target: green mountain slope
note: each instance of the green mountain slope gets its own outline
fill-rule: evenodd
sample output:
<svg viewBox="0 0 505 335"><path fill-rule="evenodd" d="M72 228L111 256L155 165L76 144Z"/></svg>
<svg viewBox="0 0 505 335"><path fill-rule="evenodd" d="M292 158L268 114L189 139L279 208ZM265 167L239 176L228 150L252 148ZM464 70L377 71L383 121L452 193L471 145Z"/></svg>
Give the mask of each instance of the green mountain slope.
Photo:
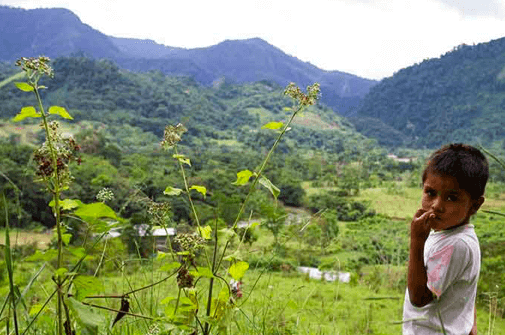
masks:
<svg viewBox="0 0 505 335"><path fill-rule="evenodd" d="M228 145L261 148L270 144L275 138L275 131L260 129L262 125L270 121L284 121L290 113L291 100L283 95L283 87L269 81L237 85L224 80L215 83L213 87L206 87L187 77L169 77L158 71L135 73L120 69L115 63L107 60L94 60L82 57L65 57L54 60L55 77L44 82L48 89L44 91L43 98L48 105L59 105L68 109L76 121L91 121L105 125L123 150L138 150L127 143L132 132L143 133L150 138L161 139L165 125L183 122L190 131L185 144L200 148L211 148L217 145ZM356 132L351 124L322 104L310 108L296 120L295 124L280 149L286 151L304 149L314 149L337 153L366 140L363 136ZM22 106L33 104L32 97L18 90L11 84L0 89L0 117L7 119L16 115ZM17 70L5 63L0 65L0 81Z"/></svg>
<svg viewBox="0 0 505 335"><path fill-rule="evenodd" d="M505 105L505 37L491 42L474 45L461 45L437 59L431 59L402 70L373 87L363 101L357 113L358 118L354 120L356 127L364 133L377 138L382 143L391 126L396 133L394 146L409 145L419 147L435 147L443 143L451 141L479 142L486 143L503 140L505 136L505 118L503 112Z"/></svg>

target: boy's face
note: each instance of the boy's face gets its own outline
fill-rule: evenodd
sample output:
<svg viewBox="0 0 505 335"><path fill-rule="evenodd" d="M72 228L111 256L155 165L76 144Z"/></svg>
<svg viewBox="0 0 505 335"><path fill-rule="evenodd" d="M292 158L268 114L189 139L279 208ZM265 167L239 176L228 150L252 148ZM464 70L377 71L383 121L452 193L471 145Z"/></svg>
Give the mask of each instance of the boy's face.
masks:
<svg viewBox="0 0 505 335"><path fill-rule="evenodd" d="M459 188L456 178L449 176L428 172L423 185L422 210L433 213L435 217L429 219L429 226L436 231L450 229L468 223L470 216L476 212L484 201L484 197L481 197L477 200L473 200L468 192Z"/></svg>

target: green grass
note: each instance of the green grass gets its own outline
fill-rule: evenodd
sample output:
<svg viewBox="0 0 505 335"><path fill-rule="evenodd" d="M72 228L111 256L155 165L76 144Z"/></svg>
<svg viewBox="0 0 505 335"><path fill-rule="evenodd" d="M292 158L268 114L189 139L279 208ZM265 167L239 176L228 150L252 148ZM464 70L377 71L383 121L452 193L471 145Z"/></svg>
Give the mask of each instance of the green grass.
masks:
<svg viewBox="0 0 505 335"><path fill-rule="evenodd" d="M278 272L262 273L258 270L250 270L243 279L243 297L237 300L236 308L230 311L229 319L226 325L228 334L350 334L400 334L404 293L388 287L387 281L394 278L368 276L358 285L314 280L294 272ZM177 297L177 287L171 281L148 290L136 293L130 297L131 313L152 316L164 316L167 305L161 300L168 297ZM139 268L129 275L102 278L104 294L120 294L134 287L138 287L161 278L165 274L155 271L161 263L157 263L152 266L148 265ZM156 322L128 316L124 318L108 333L104 331L115 317L115 313L96 309L94 313L100 313L104 319L100 334L146 334L155 327ZM486 308L478 309L478 324L480 334L488 334L489 314ZM42 333L52 328L51 310L47 311L36 325L35 329ZM119 305L119 299L92 299L94 304L117 309ZM505 320L496 318L493 335L505 335ZM45 288L39 287L38 295L43 298L45 290L50 290L51 284ZM158 327L162 329L164 323L158 323ZM373 269L365 269L371 273ZM206 294L203 290L198 294ZM36 301L35 295L31 300Z"/></svg>
<svg viewBox="0 0 505 335"><path fill-rule="evenodd" d="M395 265L375 265L363 266L359 269L360 275L352 284L323 282L311 279L294 271L261 273L260 269L250 269L243 280L243 297L237 301L237 307L230 311L226 324L227 334L401 334L401 327L406 271L403 261ZM120 294L163 278L168 273L157 270L166 260L144 261L144 265L111 250L106 252L104 270L100 272L99 280L103 283L103 288L93 294ZM307 259L309 255L318 259L329 268L345 270L346 263L368 255L350 242L351 233L357 229L356 223L339 222L339 238L323 251L315 245L307 245L286 234L280 240L285 246L285 260L295 263L300 255ZM368 200L376 211L397 218L411 217L419 205L421 193L420 188L383 188L362 190L356 200ZM163 318L169 304L162 302L166 297L177 297L177 286L174 277L161 285L130 295L131 313ZM94 310L104 318L100 334L147 334L156 326L161 329L165 324L128 316L123 319L109 332L104 331L115 317L115 313L103 310ZM266 228L259 227L257 231L261 238L251 246L245 245L237 255L246 260L251 254L268 259L272 254L273 237ZM490 306L482 305L478 307L478 329L481 334L505 335L505 320L489 313ZM50 278L53 270L46 269L37 281L26 300L28 311L35 305L42 303L55 287ZM37 263L22 262L15 266L16 281L22 290L27 281L41 265ZM54 330L54 304L50 304L50 309L43 313L35 328L40 334ZM12 242L16 239L26 241L39 238L49 239L49 235L13 231L11 235ZM115 309L119 308L119 299L93 299L93 303ZM487 202L488 208L496 210L505 206L505 197L494 197ZM205 297L208 278L202 278L198 286L198 294ZM88 263L88 273L93 273L101 250L93 262ZM0 297L5 297L5 281L0 291ZM218 281L215 293L220 291L222 284ZM122 264L126 265L124 272L120 271ZM375 233L364 229L363 234ZM368 236L358 236L367 241ZM0 243L3 235L0 230ZM369 300L381 297L386 299ZM488 332L493 321L492 331ZM475 223L480 223L478 216Z"/></svg>
<svg viewBox="0 0 505 335"><path fill-rule="evenodd" d="M403 218L412 217L420 206L422 193L420 188L404 188L402 187L397 189L376 188L361 190L359 195L354 199L358 201L369 201L373 209L378 213L384 214L393 218Z"/></svg>

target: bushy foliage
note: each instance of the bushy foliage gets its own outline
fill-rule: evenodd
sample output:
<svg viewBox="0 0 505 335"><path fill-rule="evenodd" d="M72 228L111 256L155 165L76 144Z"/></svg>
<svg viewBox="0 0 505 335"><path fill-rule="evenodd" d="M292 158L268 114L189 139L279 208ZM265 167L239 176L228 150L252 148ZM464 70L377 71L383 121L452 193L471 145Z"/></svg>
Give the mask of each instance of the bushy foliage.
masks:
<svg viewBox="0 0 505 335"><path fill-rule="evenodd" d="M503 65L505 61L505 38L476 45L460 45L439 58L429 59L401 70L391 77L383 79L379 84L373 87L363 101L357 113L358 118L354 121L357 128L365 134L375 137L380 143L390 146L400 146L407 145L420 148L426 147L433 148L448 142L490 143L501 139L505 136L504 120L502 116L504 89Z"/></svg>
<svg viewBox="0 0 505 335"><path fill-rule="evenodd" d="M320 194L312 195L308 198L307 205L311 210L314 213L324 210L330 210L336 213L338 220L343 221L356 221L362 218L372 216L375 214L373 210L368 209L368 205L358 201L354 201L342 196L338 191L330 191Z"/></svg>

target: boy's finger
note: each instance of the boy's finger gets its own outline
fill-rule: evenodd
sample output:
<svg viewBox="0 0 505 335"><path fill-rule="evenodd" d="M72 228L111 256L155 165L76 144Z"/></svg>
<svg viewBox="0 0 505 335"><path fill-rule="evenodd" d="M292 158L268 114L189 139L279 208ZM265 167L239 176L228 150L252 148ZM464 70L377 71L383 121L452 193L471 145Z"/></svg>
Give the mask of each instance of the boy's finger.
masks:
<svg viewBox="0 0 505 335"><path fill-rule="evenodd" d="M422 214L426 212L425 210L421 208L422 209L418 209L414 216L414 220L415 219L419 218Z"/></svg>
<svg viewBox="0 0 505 335"><path fill-rule="evenodd" d="M417 218L416 219L417 222L424 221L426 222L427 220L432 218L434 215L432 211L423 211L424 213Z"/></svg>

